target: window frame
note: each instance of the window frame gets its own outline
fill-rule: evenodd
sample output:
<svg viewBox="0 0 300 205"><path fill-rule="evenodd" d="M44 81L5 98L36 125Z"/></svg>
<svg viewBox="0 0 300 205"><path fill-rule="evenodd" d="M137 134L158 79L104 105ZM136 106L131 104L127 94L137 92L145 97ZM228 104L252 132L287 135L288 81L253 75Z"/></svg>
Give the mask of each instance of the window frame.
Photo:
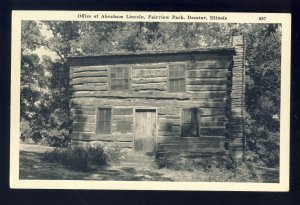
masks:
<svg viewBox="0 0 300 205"><path fill-rule="evenodd" d="M96 114L95 119L96 117L95 128L95 134L98 135L111 135L112 133L112 122L113 108L108 106L100 106L102 107L97 107L96 110ZM110 121L101 121L103 122L110 122L109 129L110 127L110 132L108 133L100 133L98 130L99 124L97 123L101 122L98 120L99 114L99 110L101 109L110 109Z"/></svg>
<svg viewBox="0 0 300 205"><path fill-rule="evenodd" d="M181 108L181 130L180 137L183 138L199 138L200 136L200 128L199 123L200 119L199 114L199 108L191 107L189 108ZM196 130L197 132L196 136L184 136L183 133L183 128L184 124L188 124L193 125L191 124L196 124ZM184 115L184 111L186 110L190 110L190 115L191 119L190 123L185 122ZM196 110L196 122L193 123L192 120L192 110Z"/></svg>
<svg viewBox="0 0 300 205"><path fill-rule="evenodd" d="M172 63L168 64L167 75L167 85L168 93L182 93L187 92L187 88L186 84L187 74L186 69L187 71L187 63L179 62L181 63ZM184 90L182 91L170 91L170 81L173 80L179 80L182 79L184 80ZM177 66L183 66L184 72L184 73L183 77L170 77L170 67L172 66L176 67Z"/></svg>
<svg viewBox="0 0 300 205"><path fill-rule="evenodd" d="M109 77L108 83L109 81L108 86L108 91L111 92L126 92L131 91L131 71L132 67L131 65L127 65L119 64L121 65L117 65L109 66L109 74L108 79ZM128 69L128 89L116 90L115 90L111 88L112 84L111 81L112 83L111 73L112 75L112 70L113 68L117 68ZM118 80L122 80L124 81L125 80L124 75L124 69L123 71L123 78ZM123 81L123 86L124 86L124 82ZM117 79L116 77L115 79Z"/></svg>

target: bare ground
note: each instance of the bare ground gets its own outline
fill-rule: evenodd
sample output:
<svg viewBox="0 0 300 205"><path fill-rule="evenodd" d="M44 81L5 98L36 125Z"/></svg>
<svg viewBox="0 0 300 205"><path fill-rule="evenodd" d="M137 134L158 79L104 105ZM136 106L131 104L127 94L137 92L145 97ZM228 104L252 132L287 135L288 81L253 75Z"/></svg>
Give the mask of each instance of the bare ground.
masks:
<svg viewBox="0 0 300 205"><path fill-rule="evenodd" d="M91 171L86 172L74 171L58 163L50 163L43 160L43 156L45 152L55 148L45 146L21 144L20 147L20 170L19 175L20 179L33 179L56 180L100 180L123 181L160 181L195 182L224 181L236 181L235 179L226 179L226 173L206 173L199 170L189 171L185 170L181 170L159 169L154 166L129 166L124 164L104 167L96 167ZM250 181L253 182L257 182L278 183L279 177L279 172L272 173L268 171L262 175L262 181ZM238 181L245 181L242 179L238 178Z"/></svg>
<svg viewBox="0 0 300 205"><path fill-rule="evenodd" d="M102 180L125 181L194 181L194 178L190 171L177 171L165 169L157 169L154 167L136 167L120 166L98 167L93 171L85 172L81 172L70 170L60 164L56 163L49 163L43 160L43 153L50 150L54 148L44 146L32 145L20 144L20 179L33 179L56 180ZM202 175L198 173L197 178ZM204 172L203 174L203 179L205 179Z"/></svg>

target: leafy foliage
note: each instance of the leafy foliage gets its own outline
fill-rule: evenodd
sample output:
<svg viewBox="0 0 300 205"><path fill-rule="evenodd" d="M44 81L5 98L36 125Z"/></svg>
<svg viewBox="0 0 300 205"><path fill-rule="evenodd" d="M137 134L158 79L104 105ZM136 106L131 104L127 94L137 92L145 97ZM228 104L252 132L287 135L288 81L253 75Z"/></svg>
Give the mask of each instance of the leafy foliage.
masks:
<svg viewBox="0 0 300 205"><path fill-rule="evenodd" d="M35 21L23 21L21 27L21 40L22 38L21 45L22 53L25 52L31 51L34 50L43 45L44 41L44 39L41 34L40 29Z"/></svg>
<svg viewBox="0 0 300 205"><path fill-rule="evenodd" d="M279 136L280 102L280 73L281 31L279 26L271 24L266 25L255 24L247 34L246 57L247 57L246 78L246 91L245 102L246 106L245 121L245 132L248 146L246 158L251 161L269 167L279 167Z"/></svg>
<svg viewBox="0 0 300 205"><path fill-rule="evenodd" d="M183 158L177 155L171 154L161 156L157 157L156 161L159 168L167 168L182 171L186 170L190 171L194 171L195 175L194 180L197 181L222 182L263 182L267 180L270 182L276 182L276 177L269 178L265 177L263 172L253 169L246 164L245 163L237 165L233 159L230 155L220 156L198 159Z"/></svg>
<svg viewBox="0 0 300 205"><path fill-rule="evenodd" d="M125 155L124 151L123 153L120 147L116 142L112 142L110 146L105 147L105 153L107 154L108 158L108 162L111 164L118 164L120 163L123 158L124 160Z"/></svg>
<svg viewBox="0 0 300 205"><path fill-rule="evenodd" d="M107 156L101 146L97 146L93 147L89 146L90 147L71 147L67 149L65 149L57 148L49 152L46 152L44 156L44 160L51 162L60 163L69 168L72 170L83 171L87 171L91 170L93 164L94 165L102 166L107 164Z"/></svg>
<svg viewBox="0 0 300 205"><path fill-rule="evenodd" d="M39 22L31 21L22 21L21 94L21 122L28 125L22 131L22 139L32 139L37 143L44 139L51 145L67 145L71 122L69 107L69 69L66 57L70 55L97 55L115 52L137 52L147 50L163 50L186 49L198 47L225 46L231 46L230 40L232 35L245 35L246 41L246 104L245 132L247 139L247 151L246 160L271 167L277 167L279 163L279 145L280 79L281 27L277 24L229 24L207 23L179 23L137 22L99 22L47 21ZM42 47L56 53L58 59L53 59L36 55L34 51ZM47 30L52 35L42 36L41 29Z"/></svg>
<svg viewBox="0 0 300 205"><path fill-rule="evenodd" d="M72 170L83 171L87 171L91 170L96 166L105 166L111 163L116 163L122 155L119 148L118 150L115 146L113 149L105 149L100 145L93 145L95 146L77 147L70 147L66 149L56 148L53 150L45 153L44 158L45 161L53 163L59 163L67 167Z"/></svg>
<svg viewBox="0 0 300 205"><path fill-rule="evenodd" d="M38 23L31 21L22 21L22 47L21 70L21 121L30 125L21 131L21 139L30 138L36 143L40 143L55 146L66 146L67 144L70 125L69 117L68 98L68 68L63 64L59 62L53 62L49 57L43 56L41 61L39 56L34 53L35 49L41 46L45 43L45 39L40 35ZM32 30L25 30L29 28Z"/></svg>

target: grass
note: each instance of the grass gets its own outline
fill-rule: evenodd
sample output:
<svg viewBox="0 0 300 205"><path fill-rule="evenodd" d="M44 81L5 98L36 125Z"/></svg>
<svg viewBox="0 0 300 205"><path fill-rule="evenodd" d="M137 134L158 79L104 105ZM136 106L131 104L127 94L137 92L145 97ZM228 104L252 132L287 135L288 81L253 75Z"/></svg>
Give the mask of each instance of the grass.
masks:
<svg viewBox="0 0 300 205"><path fill-rule="evenodd" d="M180 169L167 168L141 167L138 166L134 167L129 167L120 165L116 166L94 166L94 169L86 171L70 170L68 167L56 162L51 163L44 160L45 152L54 149L49 147L32 145L29 146L25 145L20 145L20 179L33 179L56 180L101 180L124 181L167 181L190 182L202 182L233 181L261 182L259 181L268 182L277 182L278 177L277 172L273 175L261 173L259 177L249 180L249 174L252 170L247 170L249 167L240 167L240 169L235 172L233 172L215 167L205 170L198 169L197 166L193 166L182 164Z"/></svg>
<svg viewBox="0 0 300 205"><path fill-rule="evenodd" d="M20 148L20 179L33 179L56 180L102 180L125 181L173 181L172 179L167 177L163 176L163 173L156 172L149 168L137 168L117 166L99 166L95 165L93 170L85 171L72 170L58 162L48 162L44 160L46 152L53 149L44 146L30 145L21 145Z"/></svg>
<svg viewBox="0 0 300 205"><path fill-rule="evenodd" d="M155 172L150 169L138 169L127 167L97 167L90 171L81 171L71 170L64 166L59 163L50 163L43 160L43 153L37 153L33 152L21 151L20 154L20 179L32 179L55 180L102 180L125 181L174 181L168 177L162 176L164 174Z"/></svg>
<svg viewBox="0 0 300 205"><path fill-rule="evenodd" d="M156 160L159 168L166 168L171 170L182 171L189 171L191 176L194 181L217 182L234 182L275 183L279 183L279 172L275 170L271 172L268 170L258 169L258 168L242 162L238 163L234 160L230 154L211 157L205 158L192 159L180 157L179 155L170 154L166 154L161 156L157 156Z"/></svg>

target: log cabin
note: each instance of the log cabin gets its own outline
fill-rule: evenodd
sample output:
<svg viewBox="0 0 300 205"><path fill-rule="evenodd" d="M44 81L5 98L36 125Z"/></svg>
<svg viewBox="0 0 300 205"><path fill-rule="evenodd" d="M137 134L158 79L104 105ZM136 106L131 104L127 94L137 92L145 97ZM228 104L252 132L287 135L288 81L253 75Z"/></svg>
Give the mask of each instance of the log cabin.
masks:
<svg viewBox="0 0 300 205"><path fill-rule="evenodd" d="M244 40L242 36L233 36L231 47L202 48L184 50L168 51L157 51L137 53L124 53L95 56L79 56L67 57L70 68L70 85L71 89L70 102L73 124L71 132L71 146L83 146L97 143L108 145L113 143L130 153L141 153L147 155L155 155L171 153L186 157L201 157L232 152L236 160L242 160L244 147L243 126L244 86Z"/></svg>

